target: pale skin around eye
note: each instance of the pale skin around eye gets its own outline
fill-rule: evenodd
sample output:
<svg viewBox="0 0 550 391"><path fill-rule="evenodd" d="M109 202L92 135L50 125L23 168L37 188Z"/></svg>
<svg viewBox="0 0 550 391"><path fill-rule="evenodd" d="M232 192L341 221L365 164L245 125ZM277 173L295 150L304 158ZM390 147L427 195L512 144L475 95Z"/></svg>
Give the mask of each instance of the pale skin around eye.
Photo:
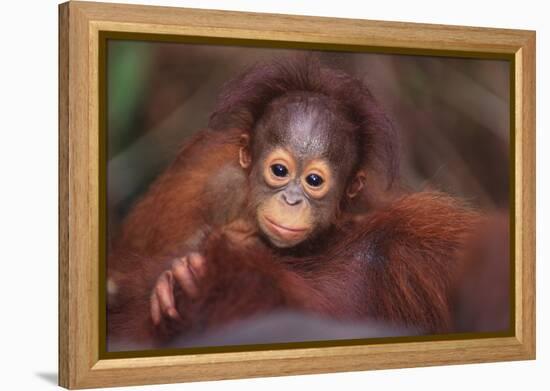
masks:
<svg viewBox="0 0 550 391"><path fill-rule="evenodd" d="M283 149L279 148L268 155L264 163L264 178L268 185L275 187L283 186L300 174L296 172L296 165L295 161L290 153ZM327 162L322 159L315 159L309 162L301 174L300 180L305 191L308 195L316 199L321 198L328 192L332 184L332 178L331 171ZM315 186L307 181L309 176L315 176L319 181L319 185ZM286 175L277 175L277 166L281 166Z"/></svg>

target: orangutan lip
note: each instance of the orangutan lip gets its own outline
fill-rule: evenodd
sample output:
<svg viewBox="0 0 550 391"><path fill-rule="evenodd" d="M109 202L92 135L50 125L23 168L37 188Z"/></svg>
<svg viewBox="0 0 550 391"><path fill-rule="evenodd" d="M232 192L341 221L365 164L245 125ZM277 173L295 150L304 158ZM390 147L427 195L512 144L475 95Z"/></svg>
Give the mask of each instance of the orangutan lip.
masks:
<svg viewBox="0 0 550 391"><path fill-rule="evenodd" d="M304 228L291 228L279 225L272 220L265 216L264 215L265 220L272 225L277 229L285 231L287 231L295 233L300 233L306 231L306 229Z"/></svg>

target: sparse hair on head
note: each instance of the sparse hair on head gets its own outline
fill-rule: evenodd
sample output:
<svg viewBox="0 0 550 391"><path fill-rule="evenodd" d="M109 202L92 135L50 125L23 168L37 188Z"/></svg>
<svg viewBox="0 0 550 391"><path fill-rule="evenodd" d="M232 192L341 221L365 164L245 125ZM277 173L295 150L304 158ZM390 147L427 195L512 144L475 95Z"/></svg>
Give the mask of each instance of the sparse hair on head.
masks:
<svg viewBox="0 0 550 391"><path fill-rule="evenodd" d="M258 63L250 67L239 76L225 84L209 121L209 128L216 130L238 128L252 134L254 125L261 117L269 103L277 98L296 91L304 91L325 95L340 103L349 122L357 126L359 145L360 167L381 170L386 175L388 187L395 181L399 171L399 164L397 135L390 121L365 84L360 80L340 70L324 66L315 54L300 54L267 63Z"/></svg>

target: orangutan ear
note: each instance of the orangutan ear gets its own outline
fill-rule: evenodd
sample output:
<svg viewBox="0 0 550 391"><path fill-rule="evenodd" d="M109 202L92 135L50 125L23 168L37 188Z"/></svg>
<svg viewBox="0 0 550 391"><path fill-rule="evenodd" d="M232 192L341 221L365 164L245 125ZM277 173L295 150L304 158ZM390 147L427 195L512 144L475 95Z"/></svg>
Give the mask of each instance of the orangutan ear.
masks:
<svg viewBox="0 0 550 391"><path fill-rule="evenodd" d="M251 163L251 157L249 149L249 144L250 136L244 133L240 135L240 139L239 141L240 145L239 154L239 162L242 168L246 168L245 169L249 167Z"/></svg>
<svg viewBox="0 0 550 391"><path fill-rule="evenodd" d="M366 175L363 170L360 170L355 176L352 181L349 185L346 192L348 197L350 198L354 198L361 191L364 186L366 182Z"/></svg>

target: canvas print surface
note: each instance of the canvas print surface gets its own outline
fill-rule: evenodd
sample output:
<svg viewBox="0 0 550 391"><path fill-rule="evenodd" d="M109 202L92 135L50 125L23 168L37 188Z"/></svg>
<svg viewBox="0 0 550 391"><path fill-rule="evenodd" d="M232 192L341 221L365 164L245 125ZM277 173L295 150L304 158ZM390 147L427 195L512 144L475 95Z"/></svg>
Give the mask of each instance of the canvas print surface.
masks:
<svg viewBox="0 0 550 391"><path fill-rule="evenodd" d="M327 341L363 343L381 338L467 336L510 333L512 329L510 234L511 177L510 102L510 62L502 60L336 51L323 51L108 39L106 84L107 218L105 294L106 298L106 345L109 352L198 347L257 346Z"/></svg>

